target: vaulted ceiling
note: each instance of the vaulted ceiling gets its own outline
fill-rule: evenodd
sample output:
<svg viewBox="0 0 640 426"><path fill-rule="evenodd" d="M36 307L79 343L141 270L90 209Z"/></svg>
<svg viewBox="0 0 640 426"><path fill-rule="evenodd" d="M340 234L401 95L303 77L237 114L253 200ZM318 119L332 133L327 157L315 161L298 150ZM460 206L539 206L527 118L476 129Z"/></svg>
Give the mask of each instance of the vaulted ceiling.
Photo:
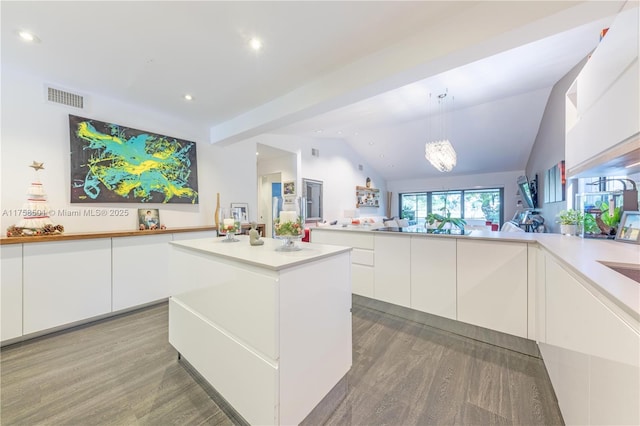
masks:
<svg viewBox="0 0 640 426"><path fill-rule="evenodd" d="M448 93L453 102L450 138L459 155L455 174L471 174L524 169L552 86L598 44L600 30L608 26L624 2L538 1L496 2L434 1L410 2L382 1L327 2L323 1L270 2L164 1L5 2L1 3L2 34L2 66L41 76L44 81L74 91L111 97L179 118L210 131L212 143L227 144L266 132L317 138L342 138L387 180L439 175L423 158L424 144L429 136L429 94ZM33 31L40 41L27 45L16 36L19 30ZM253 36L264 41L261 51L253 51L247 44ZM193 95L193 101L183 99L186 93Z"/></svg>

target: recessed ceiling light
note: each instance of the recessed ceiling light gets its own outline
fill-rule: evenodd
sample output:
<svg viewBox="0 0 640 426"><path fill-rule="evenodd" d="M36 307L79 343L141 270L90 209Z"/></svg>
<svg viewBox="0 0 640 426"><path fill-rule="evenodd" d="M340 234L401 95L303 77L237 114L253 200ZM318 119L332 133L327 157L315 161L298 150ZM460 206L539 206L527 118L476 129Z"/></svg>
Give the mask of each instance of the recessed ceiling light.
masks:
<svg viewBox="0 0 640 426"><path fill-rule="evenodd" d="M193 100L193 99L192 95L188 94L185 94L184 97L184 99L189 101Z"/></svg>
<svg viewBox="0 0 640 426"><path fill-rule="evenodd" d="M380 156L379 154L380 158L384 158L384 154L380 154Z"/></svg>
<svg viewBox="0 0 640 426"><path fill-rule="evenodd" d="M24 41L32 43L39 42L39 38L34 34L30 32L25 30L20 30L22 31L18 31L18 36Z"/></svg>
<svg viewBox="0 0 640 426"><path fill-rule="evenodd" d="M322 129L318 129L314 132L317 133L321 133L324 131Z"/></svg>
<svg viewBox="0 0 640 426"><path fill-rule="evenodd" d="M370 146L374 145L374 143L375 142L371 141L369 143Z"/></svg>
<svg viewBox="0 0 640 426"><path fill-rule="evenodd" d="M262 41L258 38L255 37L250 40L249 44L252 49L257 51L261 49L262 45Z"/></svg>
<svg viewBox="0 0 640 426"><path fill-rule="evenodd" d="M260 155L259 154L259 152L256 152L256 156Z"/></svg>

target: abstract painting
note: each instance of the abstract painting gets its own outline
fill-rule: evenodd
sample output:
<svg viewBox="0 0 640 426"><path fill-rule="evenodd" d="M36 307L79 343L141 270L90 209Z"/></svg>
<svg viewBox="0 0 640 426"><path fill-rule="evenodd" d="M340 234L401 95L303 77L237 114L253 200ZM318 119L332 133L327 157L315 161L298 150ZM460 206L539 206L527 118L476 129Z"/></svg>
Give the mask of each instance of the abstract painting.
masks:
<svg viewBox="0 0 640 426"><path fill-rule="evenodd" d="M71 154L71 203L185 203L198 204L198 194L196 143L96 120L69 115Z"/></svg>

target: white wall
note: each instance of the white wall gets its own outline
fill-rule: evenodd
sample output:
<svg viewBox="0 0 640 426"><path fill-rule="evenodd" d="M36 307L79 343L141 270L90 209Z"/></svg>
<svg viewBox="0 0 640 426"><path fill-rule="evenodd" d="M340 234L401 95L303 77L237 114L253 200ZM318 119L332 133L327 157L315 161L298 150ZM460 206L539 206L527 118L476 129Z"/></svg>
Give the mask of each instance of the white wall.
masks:
<svg viewBox="0 0 640 426"><path fill-rule="evenodd" d="M267 159L266 160L258 158L257 175L258 177L274 173L281 173L281 182L296 181L298 172L297 167L297 152L289 152L288 154L283 152L284 155L279 157Z"/></svg>
<svg viewBox="0 0 640 426"><path fill-rule="evenodd" d="M30 75L2 64L2 92L1 133L2 141L0 149L1 179L0 207L2 211L1 224L3 235L6 228L19 222L20 218L13 214L15 210L21 209L26 200L26 191L35 174L29 166L34 160L44 162L45 169L37 173L47 193L49 207L56 212L80 212L81 217L55 216L52 222L64 225L66 233L129 230L137 229L137 208L153 207L160 209L161 222L170 228L213 224L216 192L220 192L223 206L235 201L256 202L256 180L255 145L239 144L223 148L210 145L208 129L196 127L190 123L92 93L83 92L80 88L62 86L67 90L85 95L89 106L83 110L46 102L44 95L44 83L61 86L38 76ZM70 203L70 148L68 114L72 114L196 142L197 148L199 204L136 204L132 203L88 204ZM126 209L130 216L84 216L85 212L91 212L101 207Z"/></svg>
<svg viewBox="0 0 640 426"><path fill-rule="evenodd" d="M480 188L504 188L504 217L505 221L510 220L518 209L517 202L520 198L517 194L517 177L523 175L525 171L512 171L506 172L462 176L450 175L443 175L442 177L425 179L416 179L389 181L387 185L388 190L392 192L392 215L399 215L398 194L409 192L450 190Z"/></svg>
<svg viewBox="0 0 640 426"><path fill-rule="evenodd" d="M341 139L323 139L310 137L304 138L297 136L285 135L265 134L241 143L251 142L260 143L299 154L301 165L297 182L298 188L302 178L323 181L324 198L323 196L324 218L327 222L343 217L345 210L356 210L359 217L383 216L385 211L385 203L386 183L375 171L362 161L356 153ZM356 203L355 186L365 186L367 176L371 178L372 186L381 190L381 206L377 208L368 207L356 209ZM312 156L312 148L317 148L321 154L317 157ZM357 169L359 164L363 164L363 171Z"/></svg>

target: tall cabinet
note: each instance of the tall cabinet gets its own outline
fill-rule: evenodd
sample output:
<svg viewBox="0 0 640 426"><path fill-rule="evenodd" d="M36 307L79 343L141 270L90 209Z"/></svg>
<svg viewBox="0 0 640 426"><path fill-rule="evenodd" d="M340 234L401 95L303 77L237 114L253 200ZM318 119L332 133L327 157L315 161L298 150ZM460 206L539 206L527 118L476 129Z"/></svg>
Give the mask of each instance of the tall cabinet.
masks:
<svg viewBox="0 0 640 426"><path fill-rule="evenodd" d="M640 137L640 72L638 60L639 48L639 23L640 9L635 2L628 2L626 8L616 18L607 33L591 56L566 94L566 139L565 152L567 176L575 177L599 164L604 163L616 157L640 154L639 143Z"/></svg>

